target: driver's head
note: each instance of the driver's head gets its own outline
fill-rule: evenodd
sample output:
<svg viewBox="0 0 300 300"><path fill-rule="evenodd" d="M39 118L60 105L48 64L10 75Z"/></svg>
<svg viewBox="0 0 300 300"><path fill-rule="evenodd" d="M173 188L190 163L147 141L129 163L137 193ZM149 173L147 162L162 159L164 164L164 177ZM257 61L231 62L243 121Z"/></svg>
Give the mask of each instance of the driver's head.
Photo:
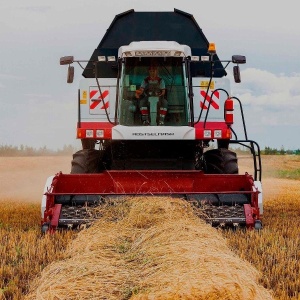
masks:
<svg viewBox="0 0 300 300"><path fill-rule="evenodd" d="M149 68L149 73L151 78L152 76L152 78L157 76L157 70L158 72L157 66L153 65L152 64Z"/></svg>

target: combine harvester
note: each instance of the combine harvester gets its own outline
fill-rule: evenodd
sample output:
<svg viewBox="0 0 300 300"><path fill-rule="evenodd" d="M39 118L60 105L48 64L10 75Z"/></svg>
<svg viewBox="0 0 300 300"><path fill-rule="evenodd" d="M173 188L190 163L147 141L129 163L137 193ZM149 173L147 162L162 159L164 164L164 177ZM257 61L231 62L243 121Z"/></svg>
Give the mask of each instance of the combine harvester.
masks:
<svg viewBox="0 0 300 300"><path fill-rule="evenodd" d="M99 217L96 208L108 199L127 195L134 196L167 195L181 197L198 206L203 212L204 219L213 226L261 228L262 203L260 150L257 143L248 139L241 102L230 94L230 82L225 69L232 62L235 83L241 82L239 65L246 63L246 57L234 54L231 60L219 60L214 43L209 43L192 15L174 8L174 12L137 12L130 10L116 16L89 60L75 60L73 56L61 57L60 65L68 65L68 83L73 82L74 68L71 64L77 62L83 71L78 92L78 110L77 137L82 143L82 149L73 155L71 174L58 173L47 180L42 201L42 232L52 232L59 228L79 228L90 224ZM253 157L253 175L238 173L237 154L228 148L232 144L239 144L249 149ZM239 108L243 139L238 139L233 127L234 121L233 116L234 102ZM149 69L154 69L154 75L147 77ZM213 141L214 150L210 145Z"/></svg>

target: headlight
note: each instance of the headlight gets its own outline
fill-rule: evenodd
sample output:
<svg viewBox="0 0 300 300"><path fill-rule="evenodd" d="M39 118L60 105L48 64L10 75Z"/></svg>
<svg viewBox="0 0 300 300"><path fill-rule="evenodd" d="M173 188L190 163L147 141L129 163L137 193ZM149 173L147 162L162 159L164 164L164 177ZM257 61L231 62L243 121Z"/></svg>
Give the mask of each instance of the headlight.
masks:
<svg viewBox="0 0 300 300"><path fill-rule="evenodd" d="M86 130L86 137L89 138L93 138L93 130Z"/></svg>
<svg viewBox="0 0 300 300"><path fill-rule="evenodd" d="M103 138L104 136L104 130L96 130L96 137L99 138Z"/></svg>
<svg viewBox="0 0 300 300"><path fill-rule="evenodd" d="M214 130L214 137L217 138L222 138L222 130Z"/></svg>
<svg viewBox="0 0 300 300"><path fill-rule="evenodd" d="M211 130L204 130L204 138L211 138Z"/></svg>

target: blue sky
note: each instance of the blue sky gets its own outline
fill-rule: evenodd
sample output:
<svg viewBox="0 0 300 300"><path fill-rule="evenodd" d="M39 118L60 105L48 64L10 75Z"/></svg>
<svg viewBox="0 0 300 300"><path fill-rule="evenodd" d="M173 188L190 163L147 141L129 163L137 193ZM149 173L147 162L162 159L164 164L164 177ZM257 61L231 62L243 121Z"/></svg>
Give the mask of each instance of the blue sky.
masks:
<svg viewBox="0 0 300 300"><path fill-rule="evenodd" d="M89 59L93 51L97 46L116 14L132 9L139 11L172 11L176 8L193 15L208 40L216 43L218 56L222 59L230 59L233 53L247 56L247 64L241 66L242 84L232 84L232 94L240 98L243 103L249 138L258 142L262 149L266 146L289 149L300 149L300 58L300 19L298 15L298 5L296 1L288 0L277 3L269 0L261 1L256 0L244 2L235 0L222 1L218 4L201 1L142 1L57 0L49 1L40 0L10 1L0 0L0 35L1 41L0 54L0 145L24 145L54 149L61 148L66 144L79 145L75 138L77 113L76 109L78 84L82 71L77 67L74 84L70 85L66 84L66 68L59 65L59 57L72 54L78 59Z"/></svg>

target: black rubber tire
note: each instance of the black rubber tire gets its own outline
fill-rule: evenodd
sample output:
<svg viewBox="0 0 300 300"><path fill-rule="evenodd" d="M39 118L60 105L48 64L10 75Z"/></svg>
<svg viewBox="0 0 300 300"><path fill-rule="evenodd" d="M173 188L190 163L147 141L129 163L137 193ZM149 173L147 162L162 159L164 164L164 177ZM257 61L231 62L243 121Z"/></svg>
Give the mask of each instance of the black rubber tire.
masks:
<svg viewBox="0 0 300 300"><path fill-rule="evenodd" d="M206 151L203 155L204 157L205 167L204 169L205 173L210 174L238 174L238 164L237 160L236 153L230 150L223 148L219 148L221 149L215 149Z"/></svg>
<svg viewBox="0 0 300 300"><path fill-rule="evenodd" d="M84 150L80 150L73 154L73 159L71 163L72 167L71 168L71 174L75 174L94 173L99 173L99 167L101 159L101 153L99 150L91 149L82 149Z"/></svg>

